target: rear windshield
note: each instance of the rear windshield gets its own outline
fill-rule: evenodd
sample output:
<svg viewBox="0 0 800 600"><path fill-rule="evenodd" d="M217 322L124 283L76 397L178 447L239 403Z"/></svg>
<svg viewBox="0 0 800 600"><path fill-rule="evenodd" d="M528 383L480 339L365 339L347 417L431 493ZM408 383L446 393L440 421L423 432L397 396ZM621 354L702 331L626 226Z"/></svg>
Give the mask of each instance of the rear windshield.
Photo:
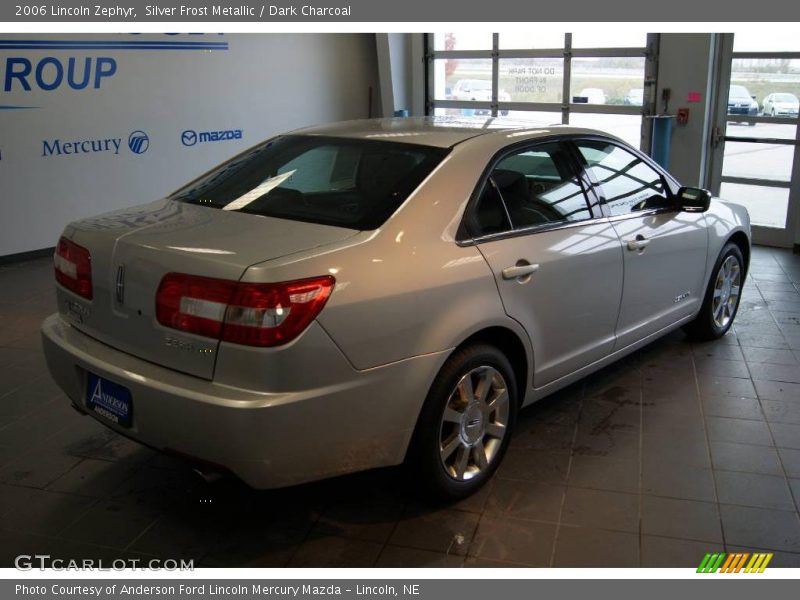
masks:
<svg viewBox="0 0 800 600"><path fill-rule="evenodd" d="M172 199L222 209L361 230L371 230L380 227L446 155L447 149L384 141L307 136L285 136L256 147L219 166L174 194Z"/></svg>

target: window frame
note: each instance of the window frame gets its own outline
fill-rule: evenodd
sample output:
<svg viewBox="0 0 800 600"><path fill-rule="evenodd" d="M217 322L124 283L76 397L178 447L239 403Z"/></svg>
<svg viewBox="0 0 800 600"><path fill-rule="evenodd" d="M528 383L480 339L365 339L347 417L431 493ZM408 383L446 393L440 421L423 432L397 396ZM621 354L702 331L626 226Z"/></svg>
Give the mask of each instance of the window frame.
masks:
<svg viewBox="0 0 800 600"><path fill-rule="evenodd" d="M474 245L486 242L581 226L607 219L600 207L600 198L595 194L591 182L585 178L585 169L576 159L574 149L568 145L570 137L560 134L519 142L506 146L494 154L488 162L472 192L462 215L455 242L460 246ZM489 179L499 163L510 156L535 149L540 146L553 143L559 144L567 157L572 173L580 185L587 207L591 216L587 219L546 223L515 229L509 217L511 227L508 231L479 235L475 235L470 229L469 222L476 209L477 204L486 186L490 184Z"/></svg>
<svg viewBox="0 0 800 600"><path fill-rule="evenodd" d="M616 139L600 135L572 135L567 141L571 148L572 153L579 165L585 178L591 182L592 190L605 217L613 221L665 213L682 211L677 197L682 184L645 153ZM606 200L601 183L595 178L578 146L583 141L606 143L615 146L632 154L641 160L656 172L661 178L663 184L675 206L655 208L618 215L613 215Z"/></svg>
<svg viewBox="0 0 800 600"><path fill-rule="evenodd" d="M494 118L512 111L544 112L554 114L553 123L570 124L570 114L579 113L640 116L641 120L639 148L649 149L652 136L652 121L647 117L657 113L656 78L658 67L660 38L658 33L647 33L644 47L573 48L572 43L572 33L565 33L562 46L548 49L500 49L499 32L492 33L492 47L480 50L435 50L433 33L424 34L425 90L425 115L434 115L437 108L467 109L486 112ZM575 103L571 94L573 58L608 58L643 57L645 61L642 85L643 91L643 105L607 104L602 105ZM529 102L501 101L499 97L500 59L554 58L563 59L562 102ZM435 99L434 61L438 59L482 59L491 60L492 95L489 101Z"/></svg>

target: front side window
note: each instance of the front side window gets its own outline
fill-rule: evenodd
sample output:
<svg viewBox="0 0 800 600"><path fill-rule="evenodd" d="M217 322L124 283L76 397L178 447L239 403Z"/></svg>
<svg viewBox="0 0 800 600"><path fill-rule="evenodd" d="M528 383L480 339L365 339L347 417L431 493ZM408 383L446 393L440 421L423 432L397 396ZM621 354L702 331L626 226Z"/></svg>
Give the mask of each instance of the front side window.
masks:
<svg viewBox="0 0 800 600"><path fill-rule="evenodd" d="M674 204L670 193L661 174L633 153L613 143L602 141L581 141L577 144L581 155L585 161L587 169L598 183L612 216L624 215L644 210L670 207Z"/></svg>
<svg viewBox="0 0 800 600"><path fill-rule="evenodd" d="M360 230L370 230L380 227L446 155L447 149L384 141L306 136L285 136L260 145L216 168L201 178L175 193L172 198L179 201L230 211L236 211Z"/></svg>

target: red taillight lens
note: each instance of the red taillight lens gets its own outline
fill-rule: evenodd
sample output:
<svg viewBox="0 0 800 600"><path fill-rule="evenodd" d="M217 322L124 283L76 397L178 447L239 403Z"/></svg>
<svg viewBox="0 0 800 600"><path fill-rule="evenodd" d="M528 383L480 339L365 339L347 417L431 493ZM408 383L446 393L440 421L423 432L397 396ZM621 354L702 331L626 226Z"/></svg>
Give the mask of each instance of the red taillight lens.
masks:
<svg viewBox="0 0 800 600"><path fill-rule="evenodd" d="M88 250L63 237L59 241L54 254L55 277L58 283L69 290L89 300L93 299L91 268L91 256Z"/></svg>
<svg viewBox="0 0 800 600"><path fill-rule="evenodd" d="M328 276L281 283L263 284L245 283L174 273L168 273L162 280L157 295L157 320L164 326L243 345L260 346L277 346L287 343L298 336L322 310L335 284L335 278Z"/></svg>

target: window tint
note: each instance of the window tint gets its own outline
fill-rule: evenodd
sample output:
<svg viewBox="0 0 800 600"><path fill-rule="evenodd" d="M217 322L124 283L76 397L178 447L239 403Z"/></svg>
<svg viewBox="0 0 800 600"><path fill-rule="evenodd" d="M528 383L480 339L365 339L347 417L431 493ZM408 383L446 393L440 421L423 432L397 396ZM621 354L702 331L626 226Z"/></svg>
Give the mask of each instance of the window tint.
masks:
<svg viewBox="0 0 800 600"><path fill-rule="evenodd" d="M493 171L491 176L507 208L513 228L517 229L552 223L583 220L591 217L584 193L570 166L569 160L559 144L554 143L539 146L509 156L501 160Z"/></svg>
<svg viewBox="0 0 800 600"><path fill-rule="evenodd" d="M473 211L471 229L474 236L480 236L509 231L511 227L506 209L494 182L491 178L486 183Z"/></svg>
<svg viewBox="0 0 800 600"><path fill-rule="evenodd" d="M600 141L583 141L578 143L578 148L594 178L598 181L604 197L612 215L616 216L649 209L668 207L673 204L670 194L661 175L636 155L614 144Z"/></svg>
<svg viewBox="0 0 800 600"><path fill-rule="evenodd" d="M581 186L571 167L569 159L559 143L550 143L523 150L505 157L496 165L486 182L470 218L470 230L474 236L478 236L554 223L577 221L591 218L591 213Z"/></svg>
<svg viewBox="0 0 800 600"><path fill-rule="evenodd" d="M175 193L172 199L216 208L363 230L376 229L391 215L443 158L448 152L444 149L388 141L329 138L320 136L286 136L259 146L214 169L197 181Z"/></svg>

